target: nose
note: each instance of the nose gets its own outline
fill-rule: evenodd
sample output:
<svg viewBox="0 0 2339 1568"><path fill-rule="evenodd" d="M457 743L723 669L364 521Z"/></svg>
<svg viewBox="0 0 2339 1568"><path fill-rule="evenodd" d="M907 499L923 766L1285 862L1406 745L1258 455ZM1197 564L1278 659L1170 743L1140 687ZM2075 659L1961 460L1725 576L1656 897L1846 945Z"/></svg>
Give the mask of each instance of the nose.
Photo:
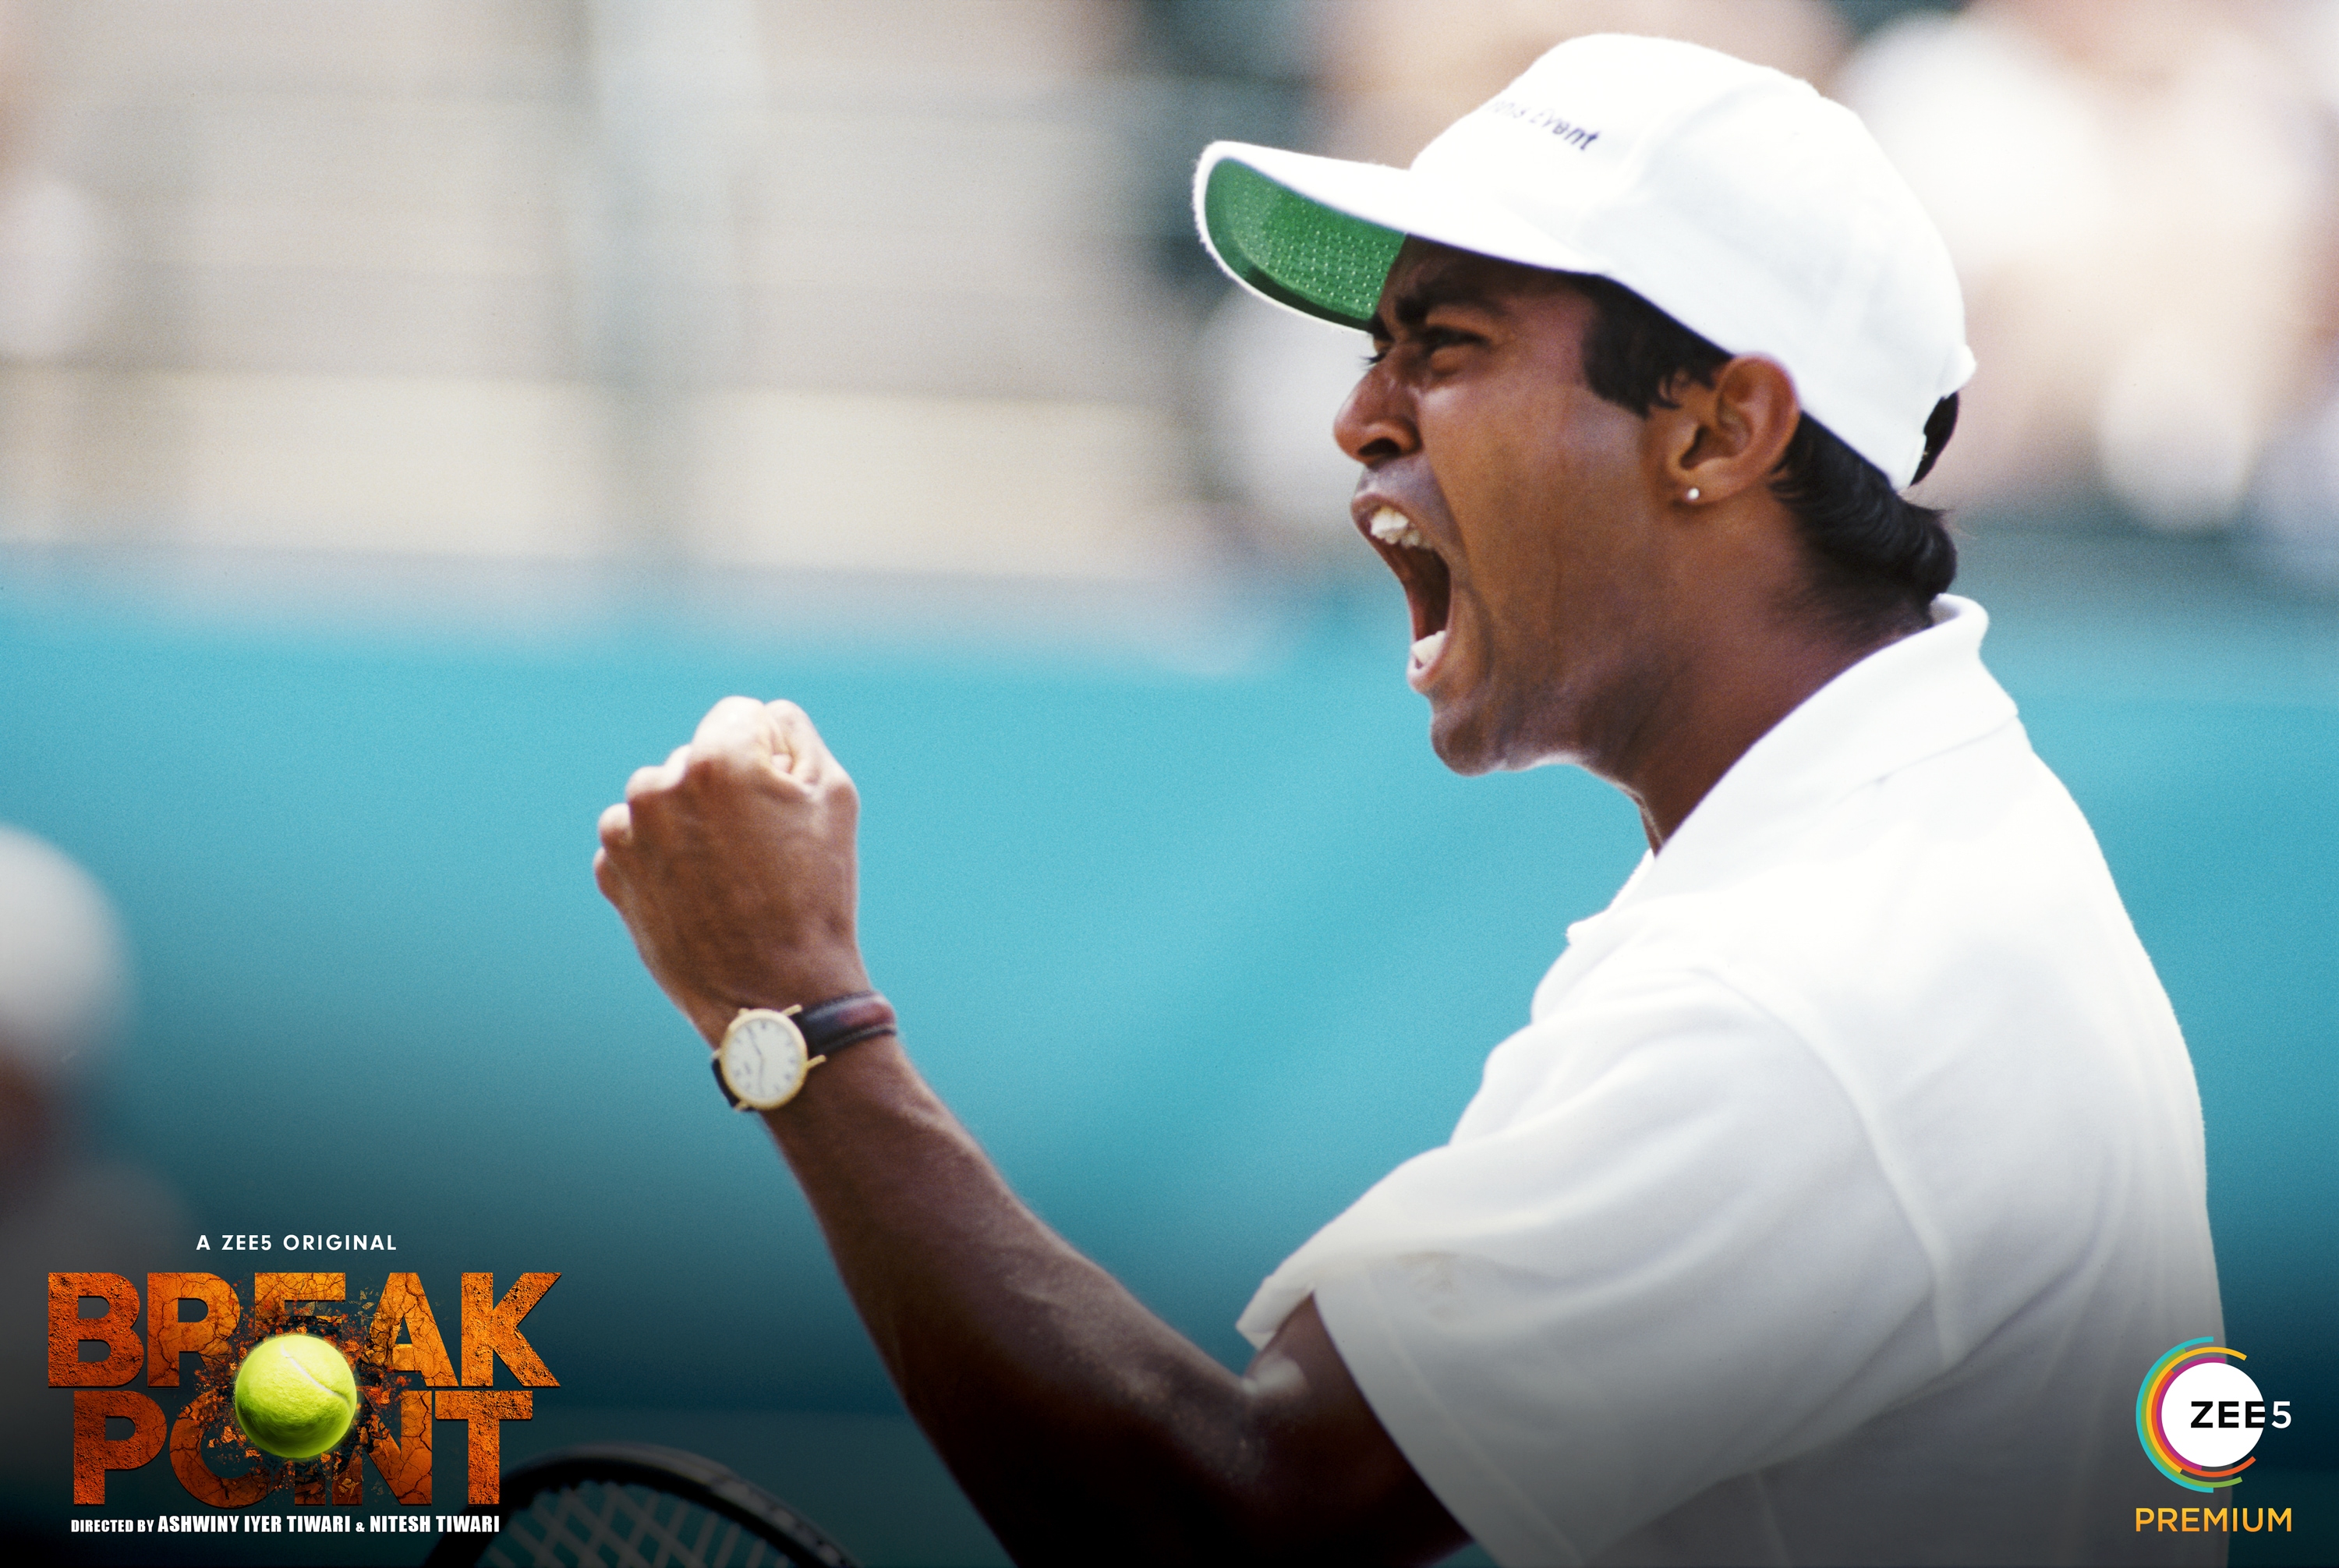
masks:
<svg viewBox="0 0 2339 1568"><path fill-rule="evenodd" d="M1386 357L1381 362L1369 366L1347 398L1335 418L1333 431L1336 441L1350 459L1367 467L1412 451L1418 446L1418 434L1413 421L1409 400Z"/></svg>

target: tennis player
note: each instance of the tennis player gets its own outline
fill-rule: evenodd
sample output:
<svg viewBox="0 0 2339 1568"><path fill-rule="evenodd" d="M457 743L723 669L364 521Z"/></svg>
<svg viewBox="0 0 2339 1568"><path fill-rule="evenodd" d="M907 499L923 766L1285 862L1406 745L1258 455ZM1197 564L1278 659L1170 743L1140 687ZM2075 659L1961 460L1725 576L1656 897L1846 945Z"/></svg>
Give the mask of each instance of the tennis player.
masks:
<svg viewBox="0 0 2339 1568"><path fill-rule="evenodd" d="M1641 807L1652 852L1605 912L1579 923L1448 1141L1393 1171L1273 1273L1239 1319L1258 1356L1237 1376L1181 1338L1034 1218L917 1074L865 972L855 938L854 784L799 709L730 698L603 817L597 874L661 985L714 1046L724 1093L763 1110L905 1400L1004 1544L1022 1561L1431 1561L1474 1537L1502 1563L2221 1561L2220 1538L2137 1533L2135 1509L2176 1500L2136 1442L2137 1381L2172 1345L2220 1331L2196 1089L2179 1031L2087 828L1979 660L1983 610L1949 594L1955 553L1939 516L1900 496L1947 440L1969 370L1958 286L1934 229L1852 115L1785 76L1677 42L1598 35L1562 44L1399 171L1222 143L1197 173L1203 235L1230 274L1272 301L1369 332L1375 358L1337 418L1337 439L1361 466L1354 520L1405 585L1413 626L1406 680L1428 700L1436 751L1461 774L1570 762L1614 783Z"/></svg>

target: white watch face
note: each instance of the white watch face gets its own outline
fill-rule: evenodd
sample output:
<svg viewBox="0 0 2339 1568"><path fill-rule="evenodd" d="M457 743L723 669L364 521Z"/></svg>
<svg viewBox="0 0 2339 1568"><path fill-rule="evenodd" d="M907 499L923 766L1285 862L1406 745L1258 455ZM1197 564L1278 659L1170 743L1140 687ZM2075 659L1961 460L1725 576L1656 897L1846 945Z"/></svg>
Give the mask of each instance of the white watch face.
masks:
<svg viewBox="0 0 2339 1568"><path fill-rule="evenodd" d="M718 1052L722 1073L732 1092L749 1107L764 1110L785 1103L795 1094L807 1071L807 1053L803 1036L791 1018L775 1011L757 1010L743 1013L728 1029Z"/></svg>

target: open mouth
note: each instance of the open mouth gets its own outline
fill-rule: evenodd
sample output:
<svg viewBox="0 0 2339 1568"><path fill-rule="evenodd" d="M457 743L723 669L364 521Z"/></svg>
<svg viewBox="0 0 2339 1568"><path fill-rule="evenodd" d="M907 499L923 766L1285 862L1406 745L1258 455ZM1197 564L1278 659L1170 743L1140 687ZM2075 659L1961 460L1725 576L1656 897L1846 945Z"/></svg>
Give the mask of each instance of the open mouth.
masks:
<svg viewBox="0 0 2339 1568"><path fill-rule="evenodd" d="M1403 586L1410 612L1413 638L1407 670L1408 682L1418 690L1426 682L1444 651L1446 640L1450 592L1449 570L1410 518L1390 507L1382 507L1370 518L1367 533Z"/></svg>

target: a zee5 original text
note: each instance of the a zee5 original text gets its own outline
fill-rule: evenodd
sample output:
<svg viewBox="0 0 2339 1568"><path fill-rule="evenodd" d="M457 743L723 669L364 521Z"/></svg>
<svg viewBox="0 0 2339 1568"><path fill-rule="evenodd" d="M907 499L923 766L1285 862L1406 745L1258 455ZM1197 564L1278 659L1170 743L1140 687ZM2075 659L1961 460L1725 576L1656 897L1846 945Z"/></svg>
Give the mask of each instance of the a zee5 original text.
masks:
<svg viewBox="0 0 2339 1568"><path fill-rule="evenodd" d="M385 1233L283 1234L217 1233L217 1251L398 1251L394 1235ZM213 1250L212 1233L199 1234L194 1250Z"/></svg>

